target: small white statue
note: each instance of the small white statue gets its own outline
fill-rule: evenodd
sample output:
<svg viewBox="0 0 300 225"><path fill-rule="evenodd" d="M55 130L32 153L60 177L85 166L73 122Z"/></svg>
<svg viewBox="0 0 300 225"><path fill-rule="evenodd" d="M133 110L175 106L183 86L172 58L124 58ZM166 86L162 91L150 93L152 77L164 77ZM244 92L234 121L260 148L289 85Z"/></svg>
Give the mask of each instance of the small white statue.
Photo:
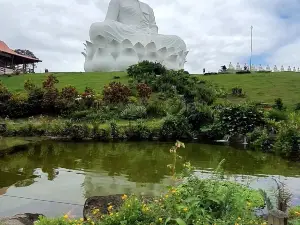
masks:
<svg viewBox="0 0 300 225"><path fill-rule="evenodd" d="M278 69L276 65L274 67L274 72L278 72Z"/></svg>
<svg viewBox="0 0 300 225"><path fill-rule="evenodd" d="M299 66L297 71L300 72L300 69Z"/></svg>
<svg viewBox="0 0 300 225"><path fill-rule="evenodd" d="M284 72L285 70L282 64L281 68L281 72Z"/></svg>
<svg viewBox="0 0 300 225"><path fill-rule="evenodd" d="M239 63L237 63L236 68L236 70L241 70L241 67Z"/></svg>
<svg viewBox="0 0 300 225"><path fill-rule="evenodd" d="M268 66L267 64L266 71L271 71L269 64Z"/></svg>
<svg viewBox="0 0 300 225"><path fill-rule="evenodd" d="M259 71L263 71L263 68L261 64L259 66Z"/></svg>
<svg viewBox="0 0 300 225"><path fill-rule="evenodd" d="M235 70L235 69L231 62L230 61L229 68L228 66L229 70Z"/></svg>
<svg viewBox="0 0 300 225"><path fill-rule="evenodd" d="M256 68L254 64L252 64L251 69L251 71L256 71Z"/></svg>
<svg viewBox="0 0 300 225"><path fill-rule="evenodd" d="M291 72L291 68L292 67L288 66L288 72Z"/></svg>

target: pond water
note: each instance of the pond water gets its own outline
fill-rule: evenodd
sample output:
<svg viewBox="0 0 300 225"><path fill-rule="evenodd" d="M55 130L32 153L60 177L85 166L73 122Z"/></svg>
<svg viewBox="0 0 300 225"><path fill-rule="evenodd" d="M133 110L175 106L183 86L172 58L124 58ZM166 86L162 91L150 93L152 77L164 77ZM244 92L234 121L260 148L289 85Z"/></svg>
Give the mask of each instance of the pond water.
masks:
<svg viewBox="0 0 300 225"><path fill-rule="evenodd" d="M68 212L76 216L82 216L82 206L86 198L95 195L101 195L131 193L153 195L158 195L167 186L171 184L170 170L167 165L173 163L169 150L173 143L140 142L134 143L77 143L44 141L28 147L28 150L0 158L0 216L7 216L25 212L42 213L48 216L60 216ZM194 143L187 143L185 149L179 149L179 155L183 157L176 167L179 172L182 168L182 162L189 161L196 167L196 173L203 177L209 176L222 159L226 160L223 167L230 179L240 182L246 183L255 188L269 189L275 186L274 178L284 181L293 194L293 204L300 204L300 163L290 162L276 156L262 153L243 150L237 150L228 146L209 145Z"/></svg>

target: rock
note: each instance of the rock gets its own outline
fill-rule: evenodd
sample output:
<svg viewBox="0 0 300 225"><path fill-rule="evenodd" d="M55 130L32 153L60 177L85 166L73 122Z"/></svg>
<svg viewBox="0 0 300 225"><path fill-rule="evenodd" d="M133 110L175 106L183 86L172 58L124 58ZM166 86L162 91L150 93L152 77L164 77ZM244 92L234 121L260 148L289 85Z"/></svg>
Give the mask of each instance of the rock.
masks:
<svg viewBox="0 0 300 225"><path fill-rule="evenodd" d="M40 216L45 216L41 214L37 214L25 213L23 214L18 214L12 217L8 217L0 218L0 224L3 225L33 225L35 221L37 221L38 220Z"/></svg>

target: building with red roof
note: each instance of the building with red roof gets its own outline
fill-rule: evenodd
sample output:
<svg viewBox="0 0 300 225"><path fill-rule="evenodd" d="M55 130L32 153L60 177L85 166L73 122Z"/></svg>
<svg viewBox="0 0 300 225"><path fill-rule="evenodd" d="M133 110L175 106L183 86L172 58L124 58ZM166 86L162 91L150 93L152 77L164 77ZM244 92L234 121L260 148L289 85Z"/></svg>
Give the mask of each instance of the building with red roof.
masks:
<svg viewBox="0 0 300 225"><path fill-rule="evenodd" d="M9 48L6 43L0 40L0 74L6 74L12 73L16 67L22 65L22 68L20 72L26 72L28 67L28 65L32 65L33 69L30 71L34 72L35 63L42 62L40 59L34 58L16 53L16 52Z"/></svg>

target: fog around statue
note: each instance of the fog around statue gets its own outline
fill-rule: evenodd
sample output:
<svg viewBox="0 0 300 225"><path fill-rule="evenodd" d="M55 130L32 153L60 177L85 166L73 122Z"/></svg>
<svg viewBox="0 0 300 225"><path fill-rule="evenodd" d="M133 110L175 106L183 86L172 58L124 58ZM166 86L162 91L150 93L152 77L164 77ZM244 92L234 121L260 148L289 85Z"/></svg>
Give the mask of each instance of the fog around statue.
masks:
<svg viewBox="0 0 300 225"><path fill-rule="evenodd" d="M105 21L93 23L90 28L89 35L91 40L86 42L86 51L82 53L85 57L85 63L84 67L86 72L99 71L124 71L131 65L139 62L145 60L156 62L160 62L170 69L183 69L186 61L187 50L185 42L177 36L173 35L166 35L158 34L158 27L155 20L153 9L148 5L137 0L111 0L109 4Z"/></svg>

